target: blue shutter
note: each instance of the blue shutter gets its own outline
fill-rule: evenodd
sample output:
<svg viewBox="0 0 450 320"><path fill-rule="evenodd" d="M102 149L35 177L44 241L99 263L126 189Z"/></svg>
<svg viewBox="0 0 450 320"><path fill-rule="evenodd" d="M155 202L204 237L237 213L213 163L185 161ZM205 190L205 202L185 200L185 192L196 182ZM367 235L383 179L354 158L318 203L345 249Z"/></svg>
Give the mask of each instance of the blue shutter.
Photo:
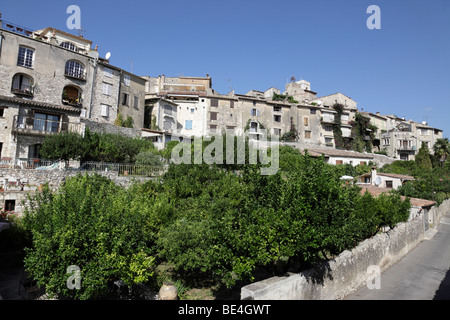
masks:
<svg viewBox="0 0 450 320"><path fill-rule="evenodd" d="M185 129L190 130L192 129L192 120L186 120L185 125Z"/></svg>

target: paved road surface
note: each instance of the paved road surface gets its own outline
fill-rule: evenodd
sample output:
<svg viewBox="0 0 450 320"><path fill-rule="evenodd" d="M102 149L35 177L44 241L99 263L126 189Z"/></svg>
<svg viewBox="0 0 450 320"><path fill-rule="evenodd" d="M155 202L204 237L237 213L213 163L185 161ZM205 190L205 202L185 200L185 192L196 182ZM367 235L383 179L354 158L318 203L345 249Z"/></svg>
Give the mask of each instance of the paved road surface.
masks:
<svg viewBox="0 0 450 320"><path fill-rule="evenodd" d="M345 300L450 300L450 211L442 219L437 231L431 239L424 241L399 262L382 273L380 278L381 282L381 288L369 290L366 285L362 287L355 293L345 298Z"/></svg>

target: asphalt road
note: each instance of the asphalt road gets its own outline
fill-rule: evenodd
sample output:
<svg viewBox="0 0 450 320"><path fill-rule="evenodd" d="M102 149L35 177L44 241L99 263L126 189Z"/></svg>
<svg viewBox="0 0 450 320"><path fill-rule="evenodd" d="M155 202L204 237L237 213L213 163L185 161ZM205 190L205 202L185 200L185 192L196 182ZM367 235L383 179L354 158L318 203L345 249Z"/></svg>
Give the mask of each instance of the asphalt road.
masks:
<svg viewBox="0 0 450 320"><path fill-rule="evenodd" d="M431 239L426 240L421 243L399 262L380 274L380 289L368 289L366 285L362 286L359 290L345 298L345 300L450 300L450 211L442 218L435 234Z"/></svg>

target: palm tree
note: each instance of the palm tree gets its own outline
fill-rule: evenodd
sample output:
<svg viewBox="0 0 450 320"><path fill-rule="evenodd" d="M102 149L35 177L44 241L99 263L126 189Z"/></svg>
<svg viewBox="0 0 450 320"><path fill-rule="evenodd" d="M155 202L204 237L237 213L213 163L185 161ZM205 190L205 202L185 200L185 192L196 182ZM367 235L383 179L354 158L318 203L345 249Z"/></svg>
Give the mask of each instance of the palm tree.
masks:
<svg viewBox="0 0 450 320"><path fill-rule="evenodd" d="M440 138L442 139L437 139L433 147L435 157L438 159L442 166L450 155L450 142L448 138Z"/></svg>

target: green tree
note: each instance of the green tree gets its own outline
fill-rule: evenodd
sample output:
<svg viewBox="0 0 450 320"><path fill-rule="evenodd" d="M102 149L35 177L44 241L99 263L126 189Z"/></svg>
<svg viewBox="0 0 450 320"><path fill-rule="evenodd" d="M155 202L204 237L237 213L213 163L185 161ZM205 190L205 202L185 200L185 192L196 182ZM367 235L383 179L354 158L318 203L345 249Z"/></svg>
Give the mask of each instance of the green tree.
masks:
<svg viewBox="0 0 450 320"><path fill-rule="evenodd" d="M442 167L443 166L445 162L446 162L450 155L450 143L448 138L443 138L441 139L437 139L433 147L434 155L436 159L439 163Z"/></svg>
<svg viewBox="0 0 450 320"><path fill-rule="evenodd" d="M46 292L52 295L58 294L76 299L94 299L108 293L113 281L121 279L129 286L148 281L152 278L155 259L152 255L151 246L152 232L157 220L153 216L154 208L152 199L143 197L137 192L130 194L124 189L115 185L112 181L98 175L80 175L69 179L54 193L47 187L33 198L30 198L31 203L26 209L24 215L24 224L32 238L32 246L26 249L25 264L26 269L30 274ZM79 290L70 290L66 284L70 275L67 271L68 266L78 266L81 272L81 286Z"/></svg>
<svg viewBox="0 0 450 320"><path fill-rule="evenodd" d="M415 158L415 161L418 168L424 170L430 170L432 169L432 165L430 153L427 144L423 141L421 147L418 152L418 153Z"/></svg>
<svg viewBox="0 0 450 320"><path fill-rule="evenodd" d="M78 134L70 132L64 132L58 134L49 136L45 138L41 146L40 151L41 156L43 159L56 160L64 160L68 168L69 160L78 159L82 154L82 137Z"/></svg>

